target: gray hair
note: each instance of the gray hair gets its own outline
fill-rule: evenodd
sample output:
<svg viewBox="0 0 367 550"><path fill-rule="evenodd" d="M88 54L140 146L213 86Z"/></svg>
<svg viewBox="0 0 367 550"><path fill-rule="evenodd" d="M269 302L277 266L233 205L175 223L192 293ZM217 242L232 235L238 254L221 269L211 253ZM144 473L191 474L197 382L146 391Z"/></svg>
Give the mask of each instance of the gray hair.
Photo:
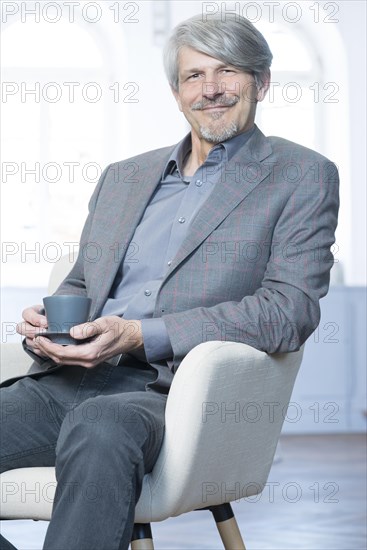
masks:
<svg viewBox="0 0 367 550"><path fill-rule="evenodd" d="M220 14L211 15L204 20L201 14L190 18L175 27L165 46L163 55L164 67L169 83L176 92L179 87L179 79L178 56L181 47L187 46L222 61L254 76L256 85L259 89L268 75L273 56L267 43L263 36L248 19L238 15L234 18L227 15L224 22Z"/></svg>

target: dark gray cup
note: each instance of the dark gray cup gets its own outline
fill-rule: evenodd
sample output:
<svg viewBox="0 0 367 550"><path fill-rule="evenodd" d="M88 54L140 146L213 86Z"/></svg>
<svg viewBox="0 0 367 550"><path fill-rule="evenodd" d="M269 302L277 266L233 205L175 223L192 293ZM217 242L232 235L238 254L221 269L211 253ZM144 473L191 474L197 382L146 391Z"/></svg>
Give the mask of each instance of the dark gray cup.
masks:
<svg viewBox="0 0 367 550"><path fill-rule="evenodd" d="M43 302L48 323L47 333L44 335L51 338L54 342L62 344L68 344L78 342L70 337L69 332L71 327L87 322L92 302L91 298L73 295L57 295L43 298Z"/></svg>

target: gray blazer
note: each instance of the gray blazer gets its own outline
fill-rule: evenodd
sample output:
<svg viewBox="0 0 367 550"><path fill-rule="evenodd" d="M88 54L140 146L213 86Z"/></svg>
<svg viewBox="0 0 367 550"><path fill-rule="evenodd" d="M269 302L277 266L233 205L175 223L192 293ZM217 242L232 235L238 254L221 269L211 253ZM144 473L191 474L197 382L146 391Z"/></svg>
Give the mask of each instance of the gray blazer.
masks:
<svg viewBox="0 0 367 550"><path fill-rule="evenodd" d="M333 257L330 249L333 244L338 212L338 173L334 164L316 152L278 137L265 137L257 127L250 139L223 170L221 179L190 225L188 234L172 263L170 271L163 280L157 296L154 316L164 318L174 353L170 372L165 361L155 367L162 373L163 386L167 385L185 355L195 346L207 340L226 340L243 342L268 353L297 351L318 325L320 316L319 299L327 293ZM56 292L86 295L92 298L92 319L97 318L108 295L120 263L152 194L160 180L163 168L174 147L166 147L107 166L89 202L89 214L82 233L78 258L70 273ZM43 370L42 365L34 365L32 371Z"/></svg>

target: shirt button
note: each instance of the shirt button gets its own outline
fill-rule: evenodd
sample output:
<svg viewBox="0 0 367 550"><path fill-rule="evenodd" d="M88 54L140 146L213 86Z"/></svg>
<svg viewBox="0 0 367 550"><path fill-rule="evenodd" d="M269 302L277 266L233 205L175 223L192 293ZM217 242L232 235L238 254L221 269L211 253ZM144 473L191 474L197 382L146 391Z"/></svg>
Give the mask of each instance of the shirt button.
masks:
<svg viewBox="0 0 367 550"><path fill-rule="evenodd" d="M202 187L203 183L201 180L196 180L195 182L196 186L200 187L201 185Z"/></svg>
<svg viewBox="0 0 367 550"><path fill-rule="evenodd" d="M170 259L167 263L168 266L171 266L172 262Z"/></svg>
<svg viewBox="0 0 367 550"><path fill-rule="evenodd" d="M149 296L153 293L149 290L145 290L144 292L145 296Z"/></svg>
<svg viewBox="0 0 367 550"><path fill-rule="evenodd" d="M181 217L178 219L179 223L185 223L186 220L185 217Z"/></svg>

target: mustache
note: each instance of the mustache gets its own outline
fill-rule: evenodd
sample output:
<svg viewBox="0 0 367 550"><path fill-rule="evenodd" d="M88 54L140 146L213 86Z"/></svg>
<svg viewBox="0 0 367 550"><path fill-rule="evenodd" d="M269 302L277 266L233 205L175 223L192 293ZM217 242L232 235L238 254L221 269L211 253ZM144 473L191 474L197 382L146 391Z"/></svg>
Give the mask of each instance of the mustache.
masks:
<svg viewBox="0 0 367 550"><path fill-rule="evenodd" d="M195 111L196 110L202 110L207 107L224 106L232 106L239 102L239 96L232 96L230 97L222 96L215 99L206 99L198 102L191 105L191 110Z"/></svg>

